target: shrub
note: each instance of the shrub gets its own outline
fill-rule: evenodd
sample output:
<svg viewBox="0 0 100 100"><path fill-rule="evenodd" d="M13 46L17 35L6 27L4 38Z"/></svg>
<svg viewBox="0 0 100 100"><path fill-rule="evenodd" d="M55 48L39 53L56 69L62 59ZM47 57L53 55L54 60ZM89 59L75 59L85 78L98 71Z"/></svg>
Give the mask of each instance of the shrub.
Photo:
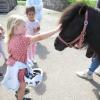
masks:
<svg viewBox="0 0 100 100"><path fill-rule="evenodd" d="M79 1L80 1L90 6L95 7L96 5L96 0L67 0L70 4L75 3Z"/></svg>

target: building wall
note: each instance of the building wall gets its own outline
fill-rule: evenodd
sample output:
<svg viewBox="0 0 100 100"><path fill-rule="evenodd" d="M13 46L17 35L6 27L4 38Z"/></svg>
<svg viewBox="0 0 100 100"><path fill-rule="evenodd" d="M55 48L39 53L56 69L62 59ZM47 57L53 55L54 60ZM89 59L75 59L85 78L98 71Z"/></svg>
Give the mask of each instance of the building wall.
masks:
<svg viewBox="0 0 100 100"><path fill-rule="evenodd" d="M44 4L44 8L45 8L56 10L61 11L66 7L68 6L67 0L43 0Z"/></svg>
<svg viewBox="0 0 100 100"><path fill-rule="evenodd" d="M11 10L17 5L17 0L0 0L0 14L1 12L4 13L9 12Z"/></svg>

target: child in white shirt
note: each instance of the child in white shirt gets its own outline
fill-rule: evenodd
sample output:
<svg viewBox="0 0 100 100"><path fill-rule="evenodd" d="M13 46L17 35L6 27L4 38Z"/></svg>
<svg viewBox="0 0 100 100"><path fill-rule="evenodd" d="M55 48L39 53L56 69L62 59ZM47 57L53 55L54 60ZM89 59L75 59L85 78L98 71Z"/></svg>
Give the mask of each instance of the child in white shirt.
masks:
<svg viewBox="0 0 100 100"><path fill-rule="evenodd" d="M27 30L26 34L30 35L34 35L39 34L40 28L40 26L38 20L35 19L35 9L32 5L32 7L27 7L26 10L27 19L26 24ZM32 67L34 62L35 64L36 62L36 58L35 60L36 56L36 51L37 43L34 43L33 45L32 43L28 49L28 54L27 52L28 57L27 60L28 58L28 63L30 63ZM33 63L32 64L32 62L33 62Z"/></svg>
<svg viewBox="0 0 100 100"><path fill-rule="evenodd" d="M36 19L40 22L42 18L42 13L43 5L43 1L41 0L26 0L26 7L33 6L35 7L35 13L36 11L35 18Z"/></svg>

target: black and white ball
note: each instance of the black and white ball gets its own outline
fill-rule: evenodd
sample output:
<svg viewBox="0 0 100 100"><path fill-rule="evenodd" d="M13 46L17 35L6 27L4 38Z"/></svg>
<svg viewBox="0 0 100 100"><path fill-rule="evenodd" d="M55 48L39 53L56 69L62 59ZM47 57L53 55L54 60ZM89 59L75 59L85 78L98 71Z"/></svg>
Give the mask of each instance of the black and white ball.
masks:
<svg viewBox="0 0 100 100"><path fill-rule="evenodd" d="M34 70L33 68L31 72L34 72L32 73L28 73L27 77L26 75L25 77L25 81L29 87L30 86L37 87L40 83L41 85L41 83L43 79L43 73L42 69L38 68L34 68Z"/></svg>

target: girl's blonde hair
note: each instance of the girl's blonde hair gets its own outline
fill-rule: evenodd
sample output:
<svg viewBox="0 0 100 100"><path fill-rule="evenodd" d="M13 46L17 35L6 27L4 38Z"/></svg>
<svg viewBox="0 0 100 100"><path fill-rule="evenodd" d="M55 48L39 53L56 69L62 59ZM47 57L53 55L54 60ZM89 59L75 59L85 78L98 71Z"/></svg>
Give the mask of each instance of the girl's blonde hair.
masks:
<svg viewBox="0 0 100 100"><path fill-rule="evenodd" d="M11 38L14 34L14 28L21 24L21 23L25 23L25 21L21 16L17 15L11 15L8 19L7 26L8 40L8 44Z"/></svg>

